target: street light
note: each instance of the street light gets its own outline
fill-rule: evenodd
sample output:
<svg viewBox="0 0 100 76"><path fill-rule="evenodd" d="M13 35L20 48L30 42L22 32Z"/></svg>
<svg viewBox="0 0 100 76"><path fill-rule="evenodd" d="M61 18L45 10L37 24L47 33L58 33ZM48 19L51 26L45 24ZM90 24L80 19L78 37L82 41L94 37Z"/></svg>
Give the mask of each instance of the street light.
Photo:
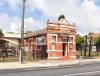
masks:
<svg viewBox="0 0 100 76"><path fill-rule="evenodd" d="M22 0L22 11L21 24L21 41L20 48L19 61L21 63L23 63L23 58L24 46L24 18L25 8L25 4L26 0Z"/></svg>

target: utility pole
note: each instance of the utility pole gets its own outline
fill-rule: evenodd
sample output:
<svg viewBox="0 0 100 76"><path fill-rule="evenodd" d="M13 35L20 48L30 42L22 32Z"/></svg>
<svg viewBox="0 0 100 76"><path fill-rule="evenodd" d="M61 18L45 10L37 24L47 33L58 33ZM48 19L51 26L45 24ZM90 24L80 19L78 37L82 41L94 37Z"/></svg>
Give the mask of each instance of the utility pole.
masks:
<svg viewBox="0 0 100 76"><path fill-rule="evenodd" d="M19 61L21 63L23 63L23 58L24 46L24 18L25 8L25 4L26 0L22 0L22 11L21 24L21 39L20 48Z"/></svg>

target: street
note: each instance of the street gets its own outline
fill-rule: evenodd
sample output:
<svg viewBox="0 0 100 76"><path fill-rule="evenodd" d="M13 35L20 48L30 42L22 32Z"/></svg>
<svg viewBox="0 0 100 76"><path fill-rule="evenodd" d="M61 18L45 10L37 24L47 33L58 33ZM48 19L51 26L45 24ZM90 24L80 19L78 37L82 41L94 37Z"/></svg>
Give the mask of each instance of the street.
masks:
<svg viewBox="0 0 100 76"><path fill-rule="evenodd" d="M100 76L100 61L99 63L95 63L85 64L80 64L72 66L66 66L51 68L37 68L39 69L34 68L20 69L5 70L0 70L0 76Z"/></svg>

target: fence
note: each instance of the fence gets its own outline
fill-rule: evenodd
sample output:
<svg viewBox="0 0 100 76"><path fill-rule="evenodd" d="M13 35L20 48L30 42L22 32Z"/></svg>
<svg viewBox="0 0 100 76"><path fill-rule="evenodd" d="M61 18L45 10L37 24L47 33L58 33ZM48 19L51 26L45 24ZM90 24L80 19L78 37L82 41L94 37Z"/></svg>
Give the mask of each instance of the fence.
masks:
<svg viewBox="0 0 100 76"><path fill-rule="evenodd" d="M77 56L85 56L83 57L90 56L100 56L100 45L91 45L91 47L87 45L88 46L78 46L77 49Z"/></svg>

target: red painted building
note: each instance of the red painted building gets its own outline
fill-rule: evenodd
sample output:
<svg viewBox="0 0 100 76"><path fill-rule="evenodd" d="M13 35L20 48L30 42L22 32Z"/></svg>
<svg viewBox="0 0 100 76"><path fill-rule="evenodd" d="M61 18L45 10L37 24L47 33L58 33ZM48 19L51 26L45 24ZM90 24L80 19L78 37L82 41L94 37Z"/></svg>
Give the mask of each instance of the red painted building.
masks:
<svg viewBox="0 0 100 76"><path fill-rule="evenodd" d="M65 19L61 19L56 22L50 22L48 19L47 26L47 27L43 29L36 31L26 36L24 41L25 47L25 51L32 53L34 57L38 58L38 57L42 58L53 59L75 59L76 57L76 27L74 23L72 24L71 24L67 21Z"/></svg>

